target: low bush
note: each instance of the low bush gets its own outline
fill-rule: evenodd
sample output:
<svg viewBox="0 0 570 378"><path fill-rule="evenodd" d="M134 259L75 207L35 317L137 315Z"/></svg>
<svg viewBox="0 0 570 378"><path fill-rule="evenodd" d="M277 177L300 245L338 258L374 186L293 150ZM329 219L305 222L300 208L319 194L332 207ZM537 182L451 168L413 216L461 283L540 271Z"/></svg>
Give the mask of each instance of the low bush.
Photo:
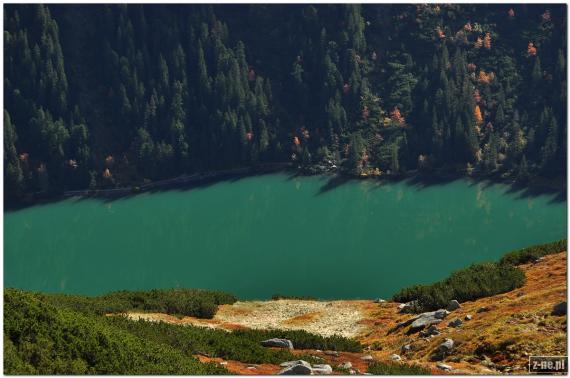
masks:
<svg viewBox="0 0 570 378"><path fill-rule="evenodd" d="M231 304L238 300L235 296L222 292L193 289L156 289L147 291L119 291L100 296L93 297L78 295L52 294L41 294L44 300L57 306L64 307L77 311L102 315L108 313L116 313L130 311L160 312L177 315L194 316L200 318L212 318L215 314L219 304Z"/></svg>
<svg viewBox="0 0 570 378"><path fill-rule="evenodd" d="M393 301L404 302L416 301L416 312L435 310L446 307L451 299L455 299L461 302L490 296L506 292L522 286L525 281L524 272L516 266L534 261L543 256L567 250L567 239L533 246L510 252L503 256L498 263L485 263L475 264L467 268L454 272L447 279L428 285L417 285L402 289L393 296Z"/></svg>
<svg viewBox="0 0 570 378"><path fill-rule="evenodd" d="M532 246L518 250L510 252L503 256L499 262L502 264L519 265L535 261L537 259L546 255L561 252L567 250L567 239L562 239L554 242Z"/></svg>
<svg viewBox="0 0 570 378"><path fill-rule="evenodd" d="M416 301L417 312L435 310L446 307L453 298L461 302L490 296L506 292L522 286L525 281L524 273L519 268L509 265L494 263L480 263L452 273L449 277L442 281L429 285L418 285L403 289L394 295L393 299L398 302Z"/></svg>
<svg viewBox="0 0 570 378"><path fill-rule="evenodd" d="M106 320L114 326L130 333L138 337L158 343L167 345L189 356L199 354L226 359L258 364L263 363L271 363L278 364L285 361L297 359L289 350L277 350L264 347L256 340L246 336L219 329L211 329L200 327L175 325L162 322L154 322L141 320L137 321L130 320L125 317L118 316L109 318Z"/></svg>
<svg viewBox="0 0 570 378"><path fill-rule="evenodd" d="M266 339L273 338L283 338L291 340L296 349L314 349L353 352L361 352L363 347L358 341L337 335L327 337L310 333L303 330L259 330L249 329L247 330L238 330L233 332L235 335L259 342Z"/></svg>
<svg viewBox="0 0 570 378"><path fill-rule="evenodd" d="M374 375L431 375L431 370L417 365L411 365L403 363L390 363L374 362L368 366L367 373Z"/></svg>
<svg viewBox="0 0 570 378"><path fill-rule="evenodd" d="M64 308L58 308L41 300L40 296L13 289L6 289L4 293L4 373L8 375L27 374L54 375L83 375L87 374L140 375L178 374L191 375L216 374L230 374L227 370L215 364L205 364L168 345L139 337L114 326L103 317L81 313Z"/></svg>

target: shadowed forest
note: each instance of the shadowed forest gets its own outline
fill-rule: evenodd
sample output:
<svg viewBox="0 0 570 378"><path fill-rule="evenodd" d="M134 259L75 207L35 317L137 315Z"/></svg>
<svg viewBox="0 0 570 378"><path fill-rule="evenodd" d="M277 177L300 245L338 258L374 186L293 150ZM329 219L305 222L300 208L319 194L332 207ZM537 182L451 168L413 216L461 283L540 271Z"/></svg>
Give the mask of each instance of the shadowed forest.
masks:
<svg viewBox="0 0 570 378"><path fill-rule="evenodd" d="M4 152L5 192L7 200L17 200L30 193L58 194L66 190L123 187L192 173L252 166L260 163L291 162L302 168L318 167L358 176L395 176L411 170L489 175L526 182L536 178L565 178L566 144L566 7L562 5L371 5L5 5Z"/></svg>

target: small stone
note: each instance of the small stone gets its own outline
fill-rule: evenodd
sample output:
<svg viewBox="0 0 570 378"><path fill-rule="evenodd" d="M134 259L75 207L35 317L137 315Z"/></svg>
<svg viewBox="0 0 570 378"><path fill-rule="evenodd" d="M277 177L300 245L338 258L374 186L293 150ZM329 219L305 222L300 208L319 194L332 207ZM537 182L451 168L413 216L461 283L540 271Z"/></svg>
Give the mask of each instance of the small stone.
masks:
<svg viewBox="0 0 570 378"><path fill-rule="evenodd" d="M448 325L450 327L457 328L455 327L460 327L463 323L460 319L457 318L449 322Z"/></svg>
<svg viewBox="0 0 570 378"><path fill-rule="evenodd" d="M218 363L221 365L225 365L224 366L228 364L228 362L227 361L223 361Z"/></svg>
<svg viewBox="0 0 570 378"><path fill-rule="evenodd" d="M335 356L333 357L338 357L339 355L340 354L336 351L324 351L323 353L326 355Z"/></svg>
<svg viewBox="0 0 570 378"><path fill-rule="evenodd" d="M431 326L427 328L428 329L421 332L420 331L420 336L423 337L432 337L440 334L439 330L437 329L436 325L431 325Z"/></svg>
<svg viewBox="0 0 570 378"><path fill-rule="evenodd" d="M472 320L473 318L473 316L469 314L465 316L465 320L468 321Z"/></svg>
<svg viewBox="0 0 570 378"><path fill-rule="evenodd" d="M459 309L461 307L459 302L456 300L451 300L449 304L448 305L447 310L452 311Z"/></svg>
<svg viewBox="0 0 570 378"><path fill-rule="evenodd" d="M452 339L448 338L444 340L444 342L439 345L438 349L442 350L447 352L452 350L454 346L454 342Z"/></svg>
<svg viewBox="0 0 570 378"><path fill-rule="evenodd" d="M360 358L364 361L370 362L374 360L374 358L370 355L367 355L363 356Z"/></svg>
<svg viewBox="0 0 570 378"><path fill-rule="evenodd" d="M374 300L374 303L385 303L386 301L386 300L379 298L378 298Z"/></svg>
<svg viewBox="0 0 570 378"><path fill-rule="evenodd" d="M436 366L438 368L445 371L451 371L452 369L452 367L448 365L441 363L437 363Z"/></svg>
<svg viewBox="0 0 570 378"><path fill-rule="evenodd" d="M343 363L338 366L341 369L351 369L352 367L352 363L348 361Z"/></svg>
<svg viewBox="0 0 570 378"><path fill-rule="evenodd" d="M401 349L402 353L405 353L411 351L411 345L409 344L405 344L407 345L403 345Z"/></svg>
<svg viewBox="0 0 570 378"><path fill-rule="evenodd" d="M333 370L331 366L327 364L315 364L312 366L312 370L313 374L318 375L328 375L332 374Z"/></svg>
<svg viewBox="0 0 570 378"><path fill-rule="evenodd" d="M567 314L567 302L565 301L559 303L554 306L551 314L555 316L562 316Z"/></svg>
<svg viewBox="0 0 570 378"><path fill-rule="evenodd" d="M392 354L390 357L391 360L394 361L400 361L402 359L401 356L400 356L396 354Z"/></svg>
<svg viewBox="0 0 570 378"><path fill-rule="evenodd" d="M254 366L248 366L247 369L254 370L258 369Z"/></svg>
<svg viewBox="0 0 570 378"><path fill-rule="evenodd" d="M486 307L480 307L477 311L477 313L481 313L490 311L490 309Z"/></svg>

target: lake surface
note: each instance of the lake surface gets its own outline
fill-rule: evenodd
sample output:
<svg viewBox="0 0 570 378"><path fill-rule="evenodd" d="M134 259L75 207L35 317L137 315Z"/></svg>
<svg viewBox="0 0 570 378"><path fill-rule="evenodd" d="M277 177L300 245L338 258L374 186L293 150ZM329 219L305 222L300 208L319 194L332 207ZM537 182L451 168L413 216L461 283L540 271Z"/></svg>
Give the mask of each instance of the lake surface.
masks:
<svg viewBox="0 0 570 378"><path fill-rule="evenodd" d="M509 187L459 180L444 184L421 187L404 182L352 181L332 186L330 177L291 177L282 173L219 183L186 191L168 191L109 202L98 200L70 200L4 213L4 286L50 292L100 294L115 290L184 287L219 289L231 292L242 298L267 298L274 294L305 295L323 298L387 298L403 286L436 281L474 262L497 259L510 250L566 237L566 202L556 202L553 195L526 197L508 193Z"/></svg>

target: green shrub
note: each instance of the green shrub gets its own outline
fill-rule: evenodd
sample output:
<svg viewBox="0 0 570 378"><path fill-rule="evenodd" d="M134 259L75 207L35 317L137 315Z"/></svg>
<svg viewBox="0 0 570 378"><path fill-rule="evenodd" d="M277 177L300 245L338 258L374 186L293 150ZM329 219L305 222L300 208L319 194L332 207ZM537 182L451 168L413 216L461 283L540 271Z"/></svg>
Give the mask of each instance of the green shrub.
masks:
<svg viewBox="0 0 570 378"><path fill-rule="evenodd" d="M204 364L168 345L139 337L114 326L104 317L81 313L64 308L58 308L41 300L41 296L14 289L6 289L4 293L4 373L9 375L24 374L56 375L63 374L83 375L88 374L140 375L145 374L180 374L191 375L214 374L229 374L227 370L215 364Z"/></svg>
<svg viewBox="0 0 570 378"><path fill-rule="evenodd" d="M211 329L202 327L174 325L162 322L154 322L141 320L133 321L121 316L106 319L114 326L143 339L166 345L178 350L186 355L203 354L212 357L217 357L249 363L272 363L276 364L297 358L288 350L276 350L264 347L254 339L220 329Z"/></svg>
<svg viewBox="0 0 570 378"><path fill-rule="evenodd" d="M57 306L65 307L76 311L101 315L108 313L117 313L131 311L161 312L171 314L193 316L200 318L212 318L215 314L219 304L231 304L238 300L235 296L221 292L193 289L156 289L148 291L119 291L95 297L76 295L54 294L42 294L44 300Z"/></svg>
<svg viewBox="0 0 570 378"><path fill-rule="evenodd" d="M246 330L238 330L233 332L234 334L259 342L266 339L273 338L283 338L291 340L296 349L312 349L329 350L353 352L362 352L362 345L358 341L337 335L330 336L326 337L310 333L303 330L259 330L250 329Z"/></svg>
<svg viewBox="0 0 570 378"><path fill-rule="evenodd" d="M467 268L454 272L445 280L429 285L417 285L402 289L393 296L393 301L404 302L416 301L416 312L435 310L446 307L451 299L455 299L461 302L473 300L510 291L523 285L525 281L524 272L515 266L533 261L542 256L567 250L567 239L529 247L508 253L497 263L485 263L475 264Z"/></svg>
<svg viewBox="0 0 570 378"><path fill-rule="evenodd" d="M373 362L368 366L367 373L375 375L431 375L431 370L417 365L411 365L403 363L391 363Z"/></svg>
<svg viewBox="0 0 570 378"><path fill-rule="evenodd" d="M418 285L403 289L393 296L394 300L400 302L416 301L418 312L445 308L452 299L463 302L507 292L523 285L525 281L524 273L519 268L509 265L494 263L480 263L452 273L449 277L442 281L429 285Z"/></svg>
<svg viewBox="0 0 570 378"><path fill-rule="evenodd" d="M501 264L520 265L532 262L541 257L550 254L561 252L567 250L567 239L563 239L554 242L532 246L518 250L510 252L501 258L500 262Z"/></svg>

